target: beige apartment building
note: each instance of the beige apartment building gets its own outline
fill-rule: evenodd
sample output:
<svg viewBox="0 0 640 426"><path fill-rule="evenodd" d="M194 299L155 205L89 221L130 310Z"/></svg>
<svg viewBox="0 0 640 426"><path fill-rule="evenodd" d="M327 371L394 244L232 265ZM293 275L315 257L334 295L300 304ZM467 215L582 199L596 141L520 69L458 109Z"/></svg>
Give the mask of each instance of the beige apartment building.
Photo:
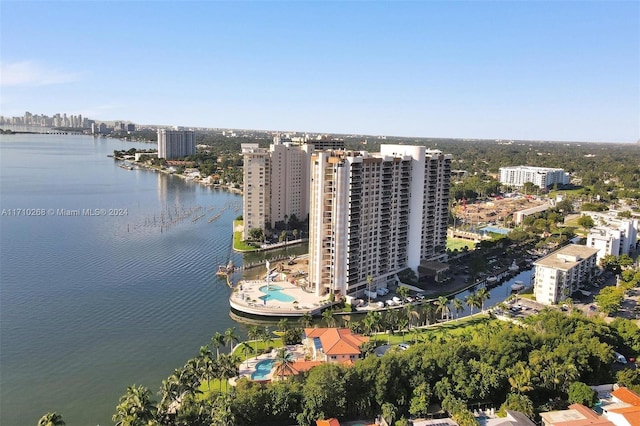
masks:
<svg viewBox="0 0 640 426"><path fill-rule="evenodd" d="M598 249L575 244L571 244L564 247L535 262L534 294L538 302L549 305L558 303L565 299L578 290L585 284L594 278L597 268L597 257Z"/></svg>
<svg viewBox="0 0 640 426"><path fill-rule="evenodd" d="M300 220L305 220L309 212L309 168L312 145L300 145L287 142L281 142L277 137L269 149L259 148L258 144L242 144L242 151L244 160L243 179L243 217L244 221L243 238L247 240L250 228L259 228L264 230L275 227L277 222L285 222L294 215Z"/></svg>
<svg viewBox="0 0 640 426"><path fill-rule="evenodd" d="M409 267L417 273L422 262L446 260L446 237L451 166L451 156L429 150L422 146L382 145L379 155L365 152L325 151L314 153L311 158L309 273L309 282L319 297L330 292L339 295L362 295L366 289L374 290L394 280L397 272Z"/></svg>
<svg viewBox="0 0 640 426"><path fill-rule="evenodd" d="M175 127L172 129L157 129L158 147L158 158L171 159L179 159L196 153L196 147L195 132L191 130L185 130L180 127Z"/></svg>

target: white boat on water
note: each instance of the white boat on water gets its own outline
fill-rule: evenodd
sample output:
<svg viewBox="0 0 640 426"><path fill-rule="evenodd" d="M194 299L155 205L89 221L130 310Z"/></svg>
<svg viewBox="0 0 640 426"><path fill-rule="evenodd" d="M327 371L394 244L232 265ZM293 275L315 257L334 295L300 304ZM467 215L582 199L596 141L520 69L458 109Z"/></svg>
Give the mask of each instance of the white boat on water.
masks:
<svg viewBox="0 0 640 426"><path fill-rule="evenodd" d="M509 270L513 272L515 272L519 270L519 266L517 264L515 260L514 260L512 264L509 266Z"/></svg>
<svg viewBox="0 0 640 426"><path fill-rule="evenodd" d="M515 281L514 284L511 285L511 289L514 291L518 291L524 289L524 282L522 281Z"/></svg>
<svg viewBox="0 0 640 426"><path fill-rule="evenodd" d="M486 281L489 283L494 283L499 279L495 276L491 276L486 279Z"/></svg>

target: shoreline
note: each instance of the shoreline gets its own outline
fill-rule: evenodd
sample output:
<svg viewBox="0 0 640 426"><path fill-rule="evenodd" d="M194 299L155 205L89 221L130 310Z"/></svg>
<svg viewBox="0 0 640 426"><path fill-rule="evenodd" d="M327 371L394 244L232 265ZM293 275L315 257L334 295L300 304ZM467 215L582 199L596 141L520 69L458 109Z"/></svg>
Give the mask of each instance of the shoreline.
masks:
<svg viewBox="0 0 640 426"><path fill-rule="evenodd" d="M178 177L185 180L185 181L198 183L206 187L211 187L217 189L223 189L235 194L243 195L243 191L239 188L235 188L234 186L226 184L219 184L202 181L208 178L202 178L198 179L187 176L174 172L172 172L167 169L162 169L155 166L151 166L134 161L129 163L139 170L147 170L161 173L169 175ZM129 161L125 159L117 157L112 157L114 161L119 161L124 162ZM132 170L136 170L135 168Z"/></svg>

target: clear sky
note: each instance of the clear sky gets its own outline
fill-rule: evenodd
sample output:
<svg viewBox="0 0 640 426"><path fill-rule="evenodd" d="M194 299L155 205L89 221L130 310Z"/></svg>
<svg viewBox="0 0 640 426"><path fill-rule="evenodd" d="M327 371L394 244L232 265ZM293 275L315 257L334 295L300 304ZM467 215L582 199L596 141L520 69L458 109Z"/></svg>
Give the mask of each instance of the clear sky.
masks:
<svg viewBox="0 0 640 426"><path fill-rule="evenodd" d="M372 1L278 2L274 1L200 2L170 1L0 1L0 114L6 116L63 112L105 120L128 120L141 124L150 124L406 136L635 142L640 138L640 1L586 1Z"/></svg>

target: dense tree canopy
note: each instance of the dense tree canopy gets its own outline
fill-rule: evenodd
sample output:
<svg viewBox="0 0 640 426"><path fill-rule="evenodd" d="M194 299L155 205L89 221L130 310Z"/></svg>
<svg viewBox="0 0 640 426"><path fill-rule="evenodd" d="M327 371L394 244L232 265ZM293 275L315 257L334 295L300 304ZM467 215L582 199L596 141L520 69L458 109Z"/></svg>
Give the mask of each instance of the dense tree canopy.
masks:
<svg viewBox="0 0 640 426"><path fill-rule="evenodd" d="M209 377L227 378L236 375L238 369L225 367L241 361L225 355L216 360L210 349L202 347L199 355L170 377L161 390L161 401L156 408L145 389L132 387L122 399L115 417L125 425L130 413L149 423L203 425L207 424L272 425L297 422L301 425L311 425L319 418L336 417L346 419L373 417L384 412L397 419L428 414L430 404L439 404L462 425L475 426L477 422L467 407L480 403L531 414L540 409L548 409L548 401L589 401L589 386L614 381L614 350L632 354L639 353L638 327L630 320L616 320L610 326L598 319L590 319L578 313L566 314L556 311L546 310L526 319L524 327L493 320L459 333L447 335L421 343L417 341L406 351L390 351L383 357L370 355L351 366L340 364L323 364L300 376L285 378L264 386L242 379L225 394L215 391L202 396L193 391ZM640 386L637 372L624 370L617 378L630 386ZM378 320L371 316L369 328L374 329ZM286 324L285 330L295 329Z"/></svg>

